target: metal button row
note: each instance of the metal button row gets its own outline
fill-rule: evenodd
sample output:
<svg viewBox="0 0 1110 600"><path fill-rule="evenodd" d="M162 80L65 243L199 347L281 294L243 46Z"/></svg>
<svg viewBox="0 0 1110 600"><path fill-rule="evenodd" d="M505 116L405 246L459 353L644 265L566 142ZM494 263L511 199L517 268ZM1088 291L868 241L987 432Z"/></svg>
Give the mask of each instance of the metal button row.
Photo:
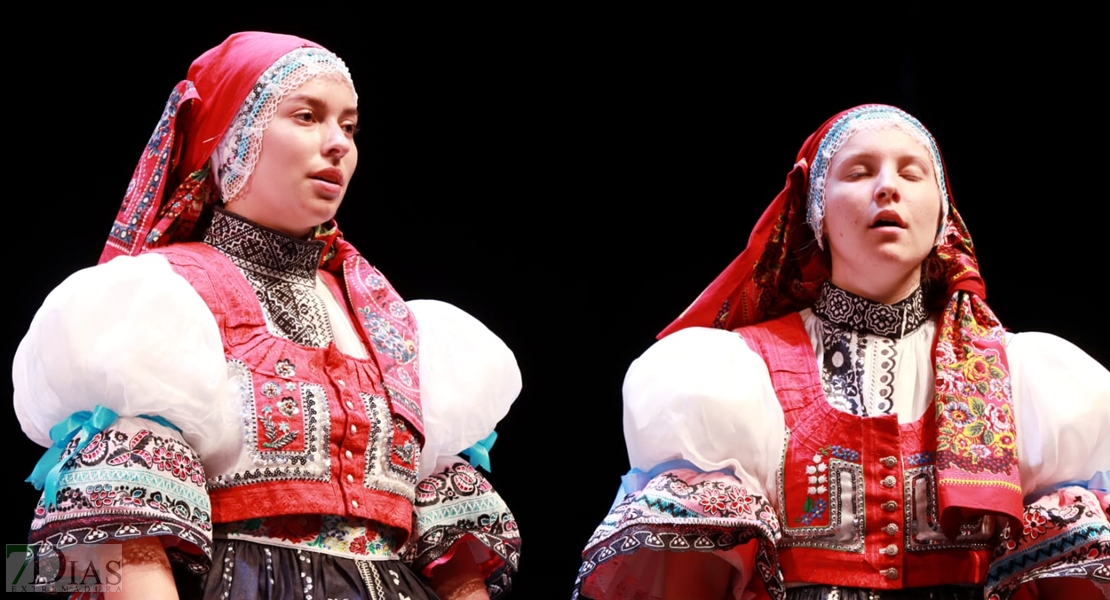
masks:
<svg viewBox="0 0 1110 600"><path fill-rule="evenodd" d="M892 456L887 456L879 459L880 464L887 468L894 468L898 462L896 457Z"/></svg>
<svg viewBox="0 0 1110 600"><path fill-rule="evenodd" d="M891 544L884 548L880 549L880 554L892 557L898 554L898 548L895 544Z"/></svg>
<svg viewBox="0 0 1110 600"><path fill-rule="evenodd" d="M887 476L880 481L880 484L884 487L888 488L892 488L896 485L897 481L894 476Z"/></svg>
<svg viewBox="0 0 1110 600"><path fill-rule="evenodd" d="M888 579L891 580L897 579L899 576L898 570L894 568L887 568L889 569L884 569L879 572Z"/></svg>
<svg viewBox="0 0 1110 600"><path fill-rule="evenodd" d="M888 512L892 512L896 511L898 507L896 501L885 501L881 506L884 511Z"/></svg>
<svg viewBox="0 0 1110 600"><path fill-rule="evenodd" d="M894 523L888 523L883 529L886 533L890 535L894 535L898 533L898 525Z"/></svg>

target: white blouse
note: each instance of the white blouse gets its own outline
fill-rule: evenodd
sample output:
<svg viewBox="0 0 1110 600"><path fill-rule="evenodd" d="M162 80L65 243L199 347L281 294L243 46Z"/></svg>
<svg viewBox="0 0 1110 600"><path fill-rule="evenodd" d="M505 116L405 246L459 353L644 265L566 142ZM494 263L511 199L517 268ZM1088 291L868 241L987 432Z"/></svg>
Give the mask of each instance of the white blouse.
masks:
<svg viewBox="0 0 1110 600"><path fill-rule="evenodd" d="M223 472L238 455L243 438L238 395L229 375L217 322L197 292L157 253L121 258L72 274L47 297L16 352L13 368L15 412L26 435L40 445L50 446L49 429L75 412L103 405L123 417L159 414L177 427L211 472ZM440 457L453 456L488 435L506 414L521 389L521 375L512 351L478 320L448 303L426 300L406 302L419 324L419 368L425 436L420 478L431 474ZM346 312L319 278L315 291L326 306L338 349L351 356L364 358L368 355Z"/></svg>
<svg viewBox="0 0 1110 600"><path fill-rule="evenodd" d="M783 454L785 420L765 363L736 332L705 328L686 328L658 341L631 365L624 382L624 430L631 466L646 472L662 462L683 458L705 471L728 469L769 499L778 498L776 472ZM1059 337L1042 333L1026 333L1007 336L1007 350L1015 411L1022 488L1025 494L1063 481L1086 480L1110 468L1110 372L1080 349ZM858 391L862 401L851 411L855 414L897 414L900 423L915 422L932 404L934 387L932 343L937 324L931 319L916 330L898 339L860 333L869 338L855 357L863 374ZM825 363L822 321L811 310L800 312L819 366ZM826 389L832 405L844 411L854 407Z"/></svg>

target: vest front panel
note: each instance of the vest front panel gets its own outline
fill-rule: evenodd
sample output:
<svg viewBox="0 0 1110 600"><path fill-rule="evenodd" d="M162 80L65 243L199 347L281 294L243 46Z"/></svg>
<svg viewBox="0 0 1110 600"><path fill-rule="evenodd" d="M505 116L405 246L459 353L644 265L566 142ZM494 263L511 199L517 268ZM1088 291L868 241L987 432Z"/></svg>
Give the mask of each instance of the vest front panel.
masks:
<svg viewBox="0 0 1110 600"><path fill-rule="evenodd" d="M830 584L879 589L955 584L982 585L993 549L996 522L988 516L965 524L957 540L948 540L940 530L932 453L927 450L936 438L934 419L930 410L915 423L899 424L896 415L860 417L836 410L826 400L811 342L797 313L771 322L738 330L749 346L764 358L785 416L787 437L779 472L778 514L783 530L778 553L786 581Z"/></svg>
<svg viewBox="0 0 1110 600"><path fill-rule="evenodd" d="M305 346L271 333L254 291L237 267L216 249L200 243L174 245L160 251L179 274L189 281L212 310L223 339L231 380L237 383L242 443L239 455L218 461L231 467L207 474L215 523L289 514L328 514L372 520L399 530L405 540L412 527L412 508L422 440L413 424L393 410L392 402L381 382L381 374L373 358L357 359L342 353L331 340L321 347Z"/></svg>

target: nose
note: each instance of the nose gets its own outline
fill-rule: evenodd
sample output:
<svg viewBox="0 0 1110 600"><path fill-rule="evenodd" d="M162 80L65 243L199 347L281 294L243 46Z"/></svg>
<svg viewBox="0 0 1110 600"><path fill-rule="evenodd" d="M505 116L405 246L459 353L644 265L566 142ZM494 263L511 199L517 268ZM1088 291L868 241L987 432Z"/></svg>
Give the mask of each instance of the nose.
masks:
<svg viewBox="0 0 1110 600"><path fill-rule="evenodd" d="M348 154L354 147L354 141L344 130L342 126L335 122L330 122L325 129L322 153L326 156L337 159L342 158Z"/></svg>
<svg viewBox="0 0 1110 600"><path fill-rule="evenodd" d="M898 180L897 173L893 170L884 168L877 174L874 193L876 201L887 202L900 201L900 193L898 187Z"/></svg>

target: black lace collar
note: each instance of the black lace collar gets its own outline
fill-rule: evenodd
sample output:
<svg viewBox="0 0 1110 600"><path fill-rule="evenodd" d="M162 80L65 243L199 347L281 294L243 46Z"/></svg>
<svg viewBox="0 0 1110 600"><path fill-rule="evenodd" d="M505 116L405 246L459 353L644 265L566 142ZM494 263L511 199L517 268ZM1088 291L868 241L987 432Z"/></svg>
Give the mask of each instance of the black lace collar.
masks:
<svg viewBox="0 0 1110 600"><path fill-rule="evenodd" d="M916 330L929 319L929 315L925 307L924 296L921 286L917 287L907 298L895 304L890 305L870 300L846 291L826 281L823 285L820 295L812 310L818 317L831 324L841 327L897 339Z"/></svg>
<svg viewBox="0 0 1110 600"><path fill-rule="evenodd" d="M317 268L325 245L323 241L298 239L260 225L217 207L214 211L211 223L205 234L203 241L227 255L236 259L238 264L253 271L267 272L272 275L309 282L314 286Z"/></svg>

